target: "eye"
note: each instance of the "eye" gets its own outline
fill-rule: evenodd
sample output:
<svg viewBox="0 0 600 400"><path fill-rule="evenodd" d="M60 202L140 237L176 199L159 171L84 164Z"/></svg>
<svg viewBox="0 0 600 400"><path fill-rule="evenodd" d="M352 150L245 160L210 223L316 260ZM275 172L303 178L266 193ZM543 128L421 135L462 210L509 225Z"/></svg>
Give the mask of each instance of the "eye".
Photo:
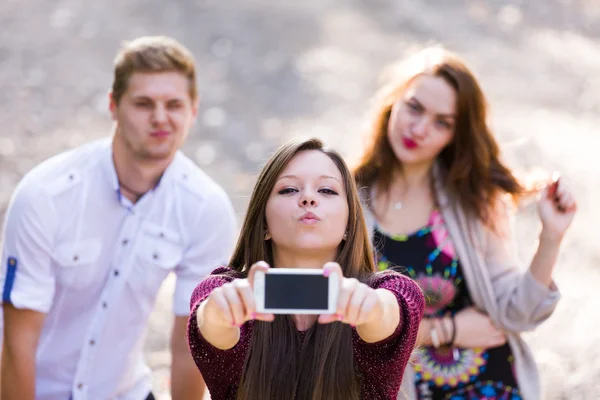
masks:
<svg viewBox="0 0 600 400"><path fill-rule="evenodd" d="M135 103L136 106L142 108L148 108L152 106L152 104L150 102L146 101L140 101Z"/></svg>
<svg viewBox="0 0 600 400"><path fill-rule="evenodd" d="M298 192L298 190L294 188L284 188L278 192L278 194L283 195L290 194L296 192Z"/></svg>
<svg viewBox="0 0 600 400"><path fill-rule="evenodd" d="M179 101L171 101L173 102L169 102L167 106L170 109L178 109L182 107L182 103Z"/></svg>
<svg viewBox="0 0 600 400"><path fill-rule="evenodd" d="M422 111L421 106L417 104L412 102L407 102L406 104L410 111L413 112L418 113Z"/></svg>
<svg viewBox="0 0 600 400"><path fill-rule="evenodd" d="M452 128L452 125L448 122L444 120L438 120L437 123L440 126L445 129L449 129L448 130Z"/></svg>
<svg viewBox="0 0 600 400"><path fill-rule="evenodd" d="M324 189L320 189L319 192L322 193L329 195L338 195L338 192L334 191L333 189L327 188L322 188Z"/></svg>

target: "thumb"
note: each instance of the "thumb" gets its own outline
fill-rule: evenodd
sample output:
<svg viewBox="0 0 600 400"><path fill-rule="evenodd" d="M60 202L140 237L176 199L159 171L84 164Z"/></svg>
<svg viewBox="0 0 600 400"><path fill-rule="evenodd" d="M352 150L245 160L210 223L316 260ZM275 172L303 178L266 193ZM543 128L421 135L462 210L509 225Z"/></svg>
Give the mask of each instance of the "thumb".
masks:
<svg viewBox="0 0 600 400"><path fill-rule="evenodd" d="M257 271L261 271L266 273L269 269L270 268L268 264L264 261L260 261L254 264L253 264L249 271L247 279L248 279L248 282L253 289L254 287L254 278Z"/></svg>

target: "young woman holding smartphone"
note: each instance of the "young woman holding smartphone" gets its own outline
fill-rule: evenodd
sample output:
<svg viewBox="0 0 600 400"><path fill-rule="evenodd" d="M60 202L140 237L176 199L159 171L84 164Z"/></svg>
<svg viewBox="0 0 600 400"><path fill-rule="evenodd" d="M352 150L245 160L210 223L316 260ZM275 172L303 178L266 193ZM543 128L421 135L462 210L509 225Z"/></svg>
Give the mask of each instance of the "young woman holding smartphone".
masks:
<svg viewBox="0 0 600 400"><path fill-rule="evenodd" d="M413 280L391 271L376 274L373 255L355 184L345 163L337 153L324 149L321 142L315 139L302 142L290 142L279 149L265 165L254 188L238 242L228 266L220 268L198 285L192 297L188 334L193 357L205 380L213 400L240 399L308 399L349 400L396 399L402 375L414 346L424 307L424 295ZM336 313L332 315L257 315L252 289L254 272L277 267L322 269L324 274L339 274L340 290Z"/></svg>

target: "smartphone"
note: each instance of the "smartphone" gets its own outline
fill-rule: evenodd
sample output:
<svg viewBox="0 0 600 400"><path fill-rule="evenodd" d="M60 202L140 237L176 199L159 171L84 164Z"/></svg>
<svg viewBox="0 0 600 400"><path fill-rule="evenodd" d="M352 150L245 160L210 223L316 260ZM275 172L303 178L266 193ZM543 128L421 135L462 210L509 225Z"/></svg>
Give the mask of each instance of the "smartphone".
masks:
<svg viewBox="0 0 600 400"><path fill-rule="evenodd" d="M261 313L284 314L332 314L336 312L339 289L339 278L337 274L332 274L327 277L323 276L323 269L274 268L270 268L266 272L256 271L254 278L254 290L257 312Z"/></svg>

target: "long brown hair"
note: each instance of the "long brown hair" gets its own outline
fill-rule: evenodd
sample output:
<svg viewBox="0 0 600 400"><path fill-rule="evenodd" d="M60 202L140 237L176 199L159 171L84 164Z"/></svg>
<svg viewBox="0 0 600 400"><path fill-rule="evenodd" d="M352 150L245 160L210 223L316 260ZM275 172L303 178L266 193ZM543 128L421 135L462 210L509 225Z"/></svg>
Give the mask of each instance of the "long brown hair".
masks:
<svg viewBox="0 0 600 400"><path fill-rule="evenodd" d="M444 187L459 204L463 210L479 219L487 225L493 228L493 220L490 216L494 204L499 195L508 194L516 201L527 192L511 172L500 160L500 152L499 147L487 123L487 103L482 90L474 74L457 55L438 47L432 47L424 50L402 62L397 69L399 73L392 77L376 96L375 114L370 131L370 142L354 172L359 187L370 187L375 183L384 193L389 191L395 170L401 170L402 166L391 148L387 133L391 111L393 106L416 77L426 74L444 79L457 93L457 114L454 137L450 144L442 150L438 157L438 161L442 169Z"/></svg>
<svg viewBox="0 0 600 400"><path fill-rule="evenodd" d="M252 338L237 394L237 399L306 399L359 400L360 384L354 369L351 327L337 322L325 325L314 324L308 331L302 344L291 316L277 315L273 323L254 321ZM271 241L265 241L266 223L265 212L268 199L279 176L293 157L300 152L314 150L323 152L335 163L341 173L346 192L349 212L347 231L347 239L340 243L336 260L341 266L345 277L353 277L365 282L371 279L375 270L372 250L355 183L347 165L338 153L324 148L323 144L318 138L304 141L291 141L281 147L267 162L259 176L249 202L249 206L241 231L239 239L230 261L230 267L246 276L253 263L264 260L274 268Z"/></svg>

